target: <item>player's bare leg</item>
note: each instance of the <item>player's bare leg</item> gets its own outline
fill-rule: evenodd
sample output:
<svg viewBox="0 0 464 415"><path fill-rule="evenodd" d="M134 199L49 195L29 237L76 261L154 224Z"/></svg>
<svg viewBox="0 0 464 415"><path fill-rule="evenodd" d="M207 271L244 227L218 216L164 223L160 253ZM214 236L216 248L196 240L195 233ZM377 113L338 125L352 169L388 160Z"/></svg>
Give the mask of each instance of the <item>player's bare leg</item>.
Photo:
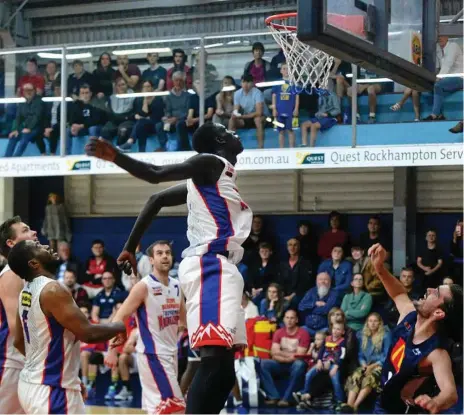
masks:
<svg viewBox="0 0 464 415"><path fill-rule="evenodd" d="M288 132L289 146L290 148L294 148L295 146L296 139L295 138L295 132L293 130L289 130Z"/></svg>
<svg viewBox="0 0 464 415"><path fill-rule="evenodd" d="M305 146L307 146L308 138L308 129L310 129L312 125L312 122L310 121L305 121L301 126L302 145Z"/></svg>
<svg viewBox="0 0 464 415"><path fill-rule="evenodd" d="M310 141L310 145L311 147L315 147L317 135L321 127L321 124L318 122L311 124Z"/></svg>
<svg viewBox="0 0 464 415"><path fill-rule="evenodd" d="M279 147L281 148L285 148L285 133L284 131L280 131L279 134Z"/></svg>

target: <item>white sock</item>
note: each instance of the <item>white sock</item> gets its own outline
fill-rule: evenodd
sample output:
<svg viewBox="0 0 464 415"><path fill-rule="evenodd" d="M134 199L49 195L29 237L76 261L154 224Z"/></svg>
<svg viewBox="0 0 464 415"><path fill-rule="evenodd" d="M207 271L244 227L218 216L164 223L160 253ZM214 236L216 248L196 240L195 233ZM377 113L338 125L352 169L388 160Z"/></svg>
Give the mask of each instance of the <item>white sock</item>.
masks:
<svg viewBox="0 0 464 415"><path fill-rule="evenodd" d="M376 116L376 114L372 112L370 112L369 115L369 117L371 117L375 118Z"/></svg>

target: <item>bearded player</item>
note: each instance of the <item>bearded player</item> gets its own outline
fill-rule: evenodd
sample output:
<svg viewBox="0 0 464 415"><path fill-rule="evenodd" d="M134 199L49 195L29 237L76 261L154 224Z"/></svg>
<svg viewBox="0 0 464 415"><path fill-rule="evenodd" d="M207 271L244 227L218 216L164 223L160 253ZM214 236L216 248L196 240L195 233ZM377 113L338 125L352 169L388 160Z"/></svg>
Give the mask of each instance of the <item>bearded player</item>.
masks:
<svg viewBox="0 0 464 415"><path fill-rule="evenodd" d="M234 357L234 345L246 345L245 321L241 303L244 281L236 266L243 257L242 244L251 232L252 212L241 198L235 183L237 176L235 168L237 157L244 149L239 137L219 124L207 123L200 127L193 136L193 148L198 154L179 164L158 166L136 160L120 152L110 143L100 138L91 140L86 147L87 154L112 162L136 177L154 184L171 181L188 180L183 183L169 188L153 195L140 213L122 253L118 259L119 263L129 262L136 270L135 250L143 234L159 211L164 207L188 204L188 228L187 235L190 245L183 253L183 260L179 268L179 278L182 290L186 298L187 322L191 347L200 349L201 363L188 393L186 413L220 413L235 382Z"/></svg>

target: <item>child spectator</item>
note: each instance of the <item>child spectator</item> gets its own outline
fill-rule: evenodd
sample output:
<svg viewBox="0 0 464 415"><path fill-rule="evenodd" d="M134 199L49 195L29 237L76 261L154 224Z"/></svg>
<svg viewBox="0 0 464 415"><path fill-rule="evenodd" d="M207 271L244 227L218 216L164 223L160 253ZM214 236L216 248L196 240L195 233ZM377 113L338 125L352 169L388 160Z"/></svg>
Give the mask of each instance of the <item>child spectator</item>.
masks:
<svg viewBox="0 0 464 415"><path fill-rule="evenodd" d="M289 147L295 147L295 134L293 130L293 121L294 117L298 117L299 109L299 96L296 92L293 86L289 85L288 68L288 64L284 63L281 67L281 73L285 84L274 86L272 90L272 96L273 116L277 122L284 125L276 127L279 132L279 144L280 148L284 148L285 144L285 131L288 131L289 143Z"/></svg>
<svg viewBox="0 0 464 415"><path fill-rule="evenodd" d="M333 324L331 334L326 337L325 342L319 353L316 365L307 372L305 378L305 384L303 390L294 394L295 401L302 402L309 407L311 404L311 383L313 379L319 372L323 371L328 372L332 383L338 407L345 399L344 391L340 381L339 367L345 356L344 326L341 322Z"/></svg>
<svg viewBox="0 0 464 415"><path fill-rule="evenodd" d="M319 355L325 342L327 336L325 331L320 331L315 334L314 341L311 343L306 356L301 358L308 364L308 371L314 367L317 363Z"/></svg>

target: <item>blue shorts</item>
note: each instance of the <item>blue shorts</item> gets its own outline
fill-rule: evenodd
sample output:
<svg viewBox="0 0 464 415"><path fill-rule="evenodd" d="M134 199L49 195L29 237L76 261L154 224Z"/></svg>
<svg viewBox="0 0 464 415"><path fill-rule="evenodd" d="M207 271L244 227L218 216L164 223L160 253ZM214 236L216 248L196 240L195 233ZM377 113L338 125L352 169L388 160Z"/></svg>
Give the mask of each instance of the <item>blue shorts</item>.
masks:
<svg viewBox="0 0 464 415"><path fill-rule="evenodd" d="M293 117L289 116L282 116L278 115L276 119L277 121L278 122L284 124L284 127L281 127L277 126L277 129L279 132L284 131L292 131L293 129L292 123L293 121Z"/></svg>
<svg viewBox="0 0 464 415"><path fill-rule="evenodd" d="M321 127L321 131L327 130L337 124L337 119L332 117L317 118L315 117L316 118L312 118L309 120L313 123L320 123Z"/></svg>

